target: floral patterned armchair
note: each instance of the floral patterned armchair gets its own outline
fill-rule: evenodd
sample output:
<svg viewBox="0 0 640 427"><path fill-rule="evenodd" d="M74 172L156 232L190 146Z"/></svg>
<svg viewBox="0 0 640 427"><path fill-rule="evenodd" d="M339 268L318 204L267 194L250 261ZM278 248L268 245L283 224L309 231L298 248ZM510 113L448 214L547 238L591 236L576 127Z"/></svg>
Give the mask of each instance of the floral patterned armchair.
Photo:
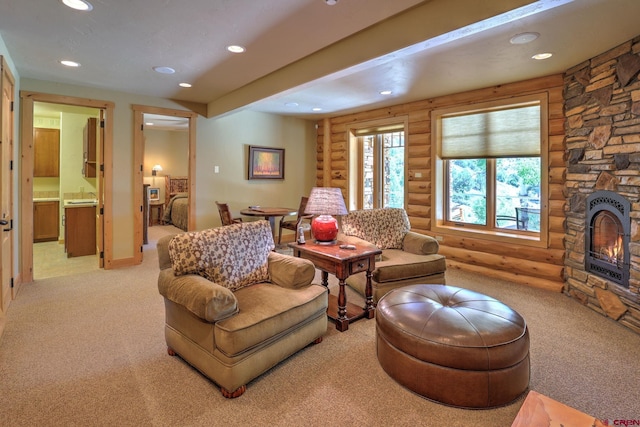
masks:
<svg viewBox="0 0 640 427"><path fill-rule="evenodd" d="M376 268L372 274L373 299L375 303L385 294L392 289L412 284L445 284L446 261L444 256L438 254L439 244L435 239L429 236L410 231L411 226L405 210L398 208L382 208L352 211L342 217L339 240L349 243L361 243L365 241L376 246L382 250L382 254L376 262ZM366 277L364 272L349 277L345 283L361 294L365 296Z"/></svg>

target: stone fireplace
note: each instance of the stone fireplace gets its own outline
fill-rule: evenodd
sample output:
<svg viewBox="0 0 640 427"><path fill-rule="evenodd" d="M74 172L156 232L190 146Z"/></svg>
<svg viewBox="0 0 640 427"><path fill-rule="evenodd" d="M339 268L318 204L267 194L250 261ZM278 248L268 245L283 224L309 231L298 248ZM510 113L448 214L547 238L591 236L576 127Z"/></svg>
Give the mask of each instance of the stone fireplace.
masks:
<svg viewBox="0 0 640 427"><path fill-rule="evenodd" d="M589 196L586 203L585 244L585 268L588 274L589 272L627 288L629 287L629 239L630 219L629 215L630 205L628 201L618 194L608 191L597 191Z"/></svg>
<svg viewBox="0 0 640 427"><path fill-rule="evenodd" d="M567 202L565 206L565 281L564 292L594 310L613 319L640 334L640 78L640 36L576 66L565 72L564 100L565 104L566 165L567 169L564 190Z"/></svg>

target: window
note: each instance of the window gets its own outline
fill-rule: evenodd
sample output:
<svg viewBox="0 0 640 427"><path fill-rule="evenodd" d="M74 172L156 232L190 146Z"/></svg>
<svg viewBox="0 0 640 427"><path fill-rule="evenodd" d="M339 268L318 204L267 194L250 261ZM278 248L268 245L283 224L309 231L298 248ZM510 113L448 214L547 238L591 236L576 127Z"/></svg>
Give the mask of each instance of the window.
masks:
<svg viewBox="0 0 640 427"><path fill-rule="evenodd" d="M447 227L458 232L472 232L514 237L540 241L542 228L541 219L541 193L544 189L542 175L546 156L541 155L546 132L546 99L540 96L512 100L507 104L491 103L469 107L435 111L433 115L437 147L437 152L434 160L436 200L442 201L435 204L435 227Z"/></svg>
<svg viewBox="0 0 640 427"><path fill-rule="evenodd" d="M391 131L373 132L369 134L361 135L365 132L357 132L358 137L359 157L360 161L359 168L362 183L358 191L359 195L358 206L362 209L369 209L383 207L391 207L404 208L404 166L405 150L404 131Z"/></svg>

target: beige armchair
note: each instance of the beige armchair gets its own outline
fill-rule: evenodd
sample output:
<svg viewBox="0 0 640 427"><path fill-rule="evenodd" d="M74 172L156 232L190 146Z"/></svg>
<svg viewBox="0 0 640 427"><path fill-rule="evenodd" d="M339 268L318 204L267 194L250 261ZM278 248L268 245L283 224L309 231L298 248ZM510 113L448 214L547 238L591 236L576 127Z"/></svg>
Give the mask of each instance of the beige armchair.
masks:
<svg viewBox="0 0 640 427"><path fill-rule="evenodd" d="M311 283L315 274L314 264L306 260L273 252L274 244L270 224L264 220L162 237L157 243L160 271L158 281L159 292L164 298L166 316L165 335L169 355L177 355L219 385L224 396L230 398L238 397L245 392L247 383L309 344L321 342L327 328L327 291L325 287Z"/></svg>
<svg viewBox="0 0 640 427"><path fill-rule="evenodd" d="M405 210L397 208L383 208L351 211L341 219L341 229L338 239L346 243L370 243L383 250L380 259L376 261L376 268L372 274L372 283L373 299L376 304L381 297L392 289L412 284L445 284L446 258L438 253L439 245L435 238L410 231L411 226ZM364 272L349 276L345 283L360 294L365 295L366 277Z"/></svg>

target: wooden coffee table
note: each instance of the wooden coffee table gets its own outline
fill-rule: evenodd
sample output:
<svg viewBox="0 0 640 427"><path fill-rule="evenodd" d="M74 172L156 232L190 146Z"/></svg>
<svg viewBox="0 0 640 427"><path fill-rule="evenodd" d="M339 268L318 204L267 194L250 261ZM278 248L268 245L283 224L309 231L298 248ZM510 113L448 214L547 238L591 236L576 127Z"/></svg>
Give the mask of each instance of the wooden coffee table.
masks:
<svg viewBox="0 0 640 427"><path fill-rule="evenodd" d="M347 330L350 322L366 317L370 319L374 317L375 308L373 304L371 280L372 272L375 268L375 259L377 255L381 254L381 250L371 245L354 245L356 249L343 249L339 246L344 243L339 241L334 245L321 245L309 240L306 244L289 243L295 256L307 259L313 262L316 267L321 270L322 278L322 285L328 288L328 273L334 274L339 282L339 293L337 297L330 294L327 314L336 324L336 329L342 332ZM363 308L347 302L345 287L345 281L350 275L366 271L365 305Z"/></svg>

